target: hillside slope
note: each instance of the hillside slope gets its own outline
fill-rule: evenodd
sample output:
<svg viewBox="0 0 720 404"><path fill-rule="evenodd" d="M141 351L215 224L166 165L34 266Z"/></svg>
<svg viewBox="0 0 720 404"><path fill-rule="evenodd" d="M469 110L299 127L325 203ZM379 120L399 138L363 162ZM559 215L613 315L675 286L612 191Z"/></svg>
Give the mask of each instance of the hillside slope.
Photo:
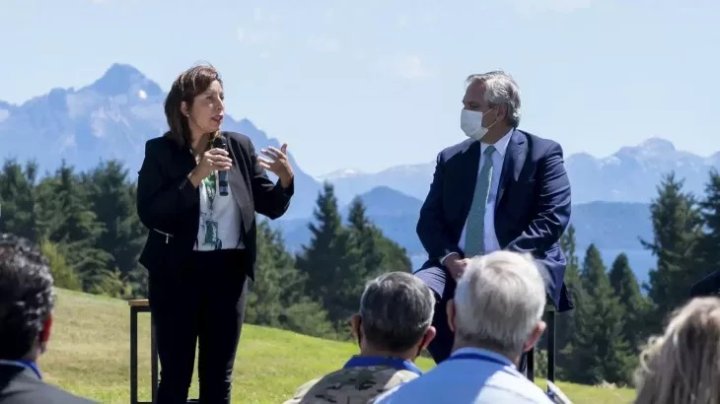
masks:
<svg viewBox="0 0 720 404"><path fill-rule="evenodd" d="M59 385L75 393L105 403L125 403L129 401L129 309L125 301L58 289L58 299L55 314L55 328L48 351L39 362L47 382ZM324 340L275 329L245 325L235 368L233 388L233 403L278 403L289 397L297 386L312 378L341 367L347 358L358 350L354 344ZM560 383L561 388L577 403L619 403L630 402L633 395L631 390L623 389L614 390ZM140 400L150 400L149 333L148 314L140 314ZM191 397L197 397L197 375L191 390ZM425 369L432 367L431 362L423 359L420 364Z"/></svg>

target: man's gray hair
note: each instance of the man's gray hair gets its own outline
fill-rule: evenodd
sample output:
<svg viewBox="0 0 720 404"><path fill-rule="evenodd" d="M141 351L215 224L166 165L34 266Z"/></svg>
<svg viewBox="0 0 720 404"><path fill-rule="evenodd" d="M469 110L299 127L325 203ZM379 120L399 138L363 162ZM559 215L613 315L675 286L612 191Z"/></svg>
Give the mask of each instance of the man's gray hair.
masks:
<svg viewBox="0 0 720 404"><path fill-rule="evenodd" d="M507 114L506 121L510 126L515 127L519 125L521 114L521 108L520 91L518 85L510 75L502 71L494 71L486 73L470 75L467 79L468 84L477 81L484 83L485 87L485 99L490 106L506 105L507 109Z"/></svg>
<svg viewBox="0 0 720 404"><path fill-rule="evenodd" d="M466 344L486 348L503 354L510 357L521 353L524 344L542 317L546 301L545 287L538 267L530 256L506 251L498 251L488 255L471 259L465 272L458 283L455 295L456 319L455 323L457 336Z"/></svg>
<svg viewBox="0 0 720 404"><path fill-rule="evenodd" d="M397 352L402 352L417 344L430 326L433 318L435 299L431 290L418 278L409 273L401 272L392 272L382 275L367 283L360 302L360 314L362 321L362 330L368 342L374 346Z"/></svg>

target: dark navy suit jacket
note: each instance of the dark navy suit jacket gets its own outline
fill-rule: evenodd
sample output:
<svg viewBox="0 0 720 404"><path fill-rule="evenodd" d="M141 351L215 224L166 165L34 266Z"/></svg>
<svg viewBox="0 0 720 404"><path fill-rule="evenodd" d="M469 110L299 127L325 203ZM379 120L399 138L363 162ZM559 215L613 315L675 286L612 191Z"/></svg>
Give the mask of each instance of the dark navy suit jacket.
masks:
<svg viewBox="0 0 720 404"><path fill-rule="evenodd" d="M570 184L564 167L562 147L555 142L516 129L512 132L504 160L495 208L495 232L501 248L505 250L531 253L542 266L548 295L558 310L563 311L571 309L572 305L563 281L566 264L566 260L558 241L568 225L571 209ZM458 244L471 206L480 158L480 142L470 139L439 152L436 168L430 190L422 207L417 227L417 233L430 258L421 269L440 265L440 259L453 251L465 256Z"/></svg>

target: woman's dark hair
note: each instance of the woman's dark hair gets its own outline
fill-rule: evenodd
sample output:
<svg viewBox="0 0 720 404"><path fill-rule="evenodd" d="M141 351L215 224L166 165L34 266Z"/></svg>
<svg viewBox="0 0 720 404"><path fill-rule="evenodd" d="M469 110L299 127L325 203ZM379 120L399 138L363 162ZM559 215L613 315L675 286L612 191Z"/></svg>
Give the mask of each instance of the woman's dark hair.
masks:
<svg viewBox="0 0 720 404"><path fill-rule="evenodd" d="M195 97L204 92L209 88L213 81L218 80L222 86L222 81L219 74L215 68L208 64L195 66L185 71L174 81L165 101L164 109L169 128L169 132L165 135L174 141L181 147L185 146L190 144L190 131L188 123L188 118L181 112L181 105L184 100L190 108Z"/></svg>

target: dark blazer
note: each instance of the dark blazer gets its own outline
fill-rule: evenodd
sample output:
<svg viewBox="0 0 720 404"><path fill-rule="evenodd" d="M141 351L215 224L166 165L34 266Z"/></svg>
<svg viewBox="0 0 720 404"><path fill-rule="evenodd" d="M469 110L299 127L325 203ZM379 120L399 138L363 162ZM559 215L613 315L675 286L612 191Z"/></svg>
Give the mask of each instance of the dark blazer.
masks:
<svg viewBox="0 0 720 404"><path fill-rule="evenodd" d="M720 269L706 276L691 286L690 296L694 297L715 296L720 295Z"/></svg>
<svg viewBox="0 0 720 404"><path fill-rule="evenodd" d="M82 404L93 402L72 395L63 391L40 380L32 370L22 367L11 365L0 364L0 404L36 404L40 403L55 404Z"/></svg>
<svg viewBox="0 0 720 404"><path fill-rule="evenodd" d="M145 157L138 176L137 207L140 220L149 230L147 241L138 261L152 272L160 268L173 268L180 264L194 248L199 226L199 192L186 177L197 164L189 149L180 147L167 136L149 140L146 144ZM245 135L224 131L221 135L226 137L233 166L228 173L228 181L232 195L240 209L242 239L246 249L246 262L241 263L249 272L250 278L254 277L256 250L256 229L255 212L260 213L272 219L278 218L285 213L294 192L294 182L286 189L270 180L265 171L260 165L251 140Z"/></svg>
<svg viewBox="0 0 720 404"><path fill-rule="evenodd" d="M566 264L566 260L559 246L559 239L568 225L571 209L571 192L563 161L563 151L559 144L516 129L512 132L504 160L495 208L495 232L501 248L513 251L531 253L543 266L547 292L556 307L561 311L572 308L563 280ZM422 207L416 233L430 257L423 267L440 266L439 260L451 252L456 252L463 256L463 252L458 245L472 202L480 157L480 142L470 139L439 152L436 168L430 190Z"/></svg>

